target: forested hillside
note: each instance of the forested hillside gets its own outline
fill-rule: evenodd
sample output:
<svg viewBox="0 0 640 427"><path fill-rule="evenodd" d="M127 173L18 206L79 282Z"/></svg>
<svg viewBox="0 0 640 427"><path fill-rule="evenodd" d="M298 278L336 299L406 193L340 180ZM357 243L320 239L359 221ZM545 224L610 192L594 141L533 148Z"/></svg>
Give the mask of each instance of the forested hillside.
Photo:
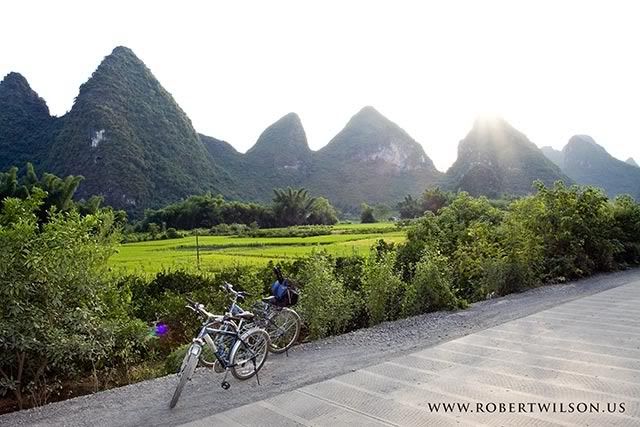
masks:
<svg viewBox="0 0 640 427"><path fill-rule="evenodd" d="M470 132L459 144L457 160L446 173L445 188L466 191L473 195L484 195L494 198L509 194L522 195L531 193L533 180L539 180L549 186L559 179L566 183L571 182L561 171L558 166L553 163L522 133L503 120L485 118L476 120Z"/></svg>

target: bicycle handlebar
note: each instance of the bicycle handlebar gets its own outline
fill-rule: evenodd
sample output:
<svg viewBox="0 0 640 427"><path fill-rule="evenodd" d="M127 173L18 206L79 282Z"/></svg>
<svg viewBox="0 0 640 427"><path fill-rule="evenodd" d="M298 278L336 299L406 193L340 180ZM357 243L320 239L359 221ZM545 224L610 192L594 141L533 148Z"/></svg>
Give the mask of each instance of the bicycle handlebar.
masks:
<svg viewBox="0 0 640 427"><path fill-rule="evenodd" d="M216 316L206 310L204 305L200 303L198 303L188 298L186 298L189 304L185 306L185 307L190 309L195 312L195 313L204 315L208 318L215 318Z"/></svg>
<svg viewBox="0 0 640 427"><path fill-rule="evenodd" d="M251 293L243 291L236 291L232 288L234 286L227 282L224 282L223 286L222 284L222 289L233 294L238 297L242 299L246 297L247 296L251 296Z"/></svg>

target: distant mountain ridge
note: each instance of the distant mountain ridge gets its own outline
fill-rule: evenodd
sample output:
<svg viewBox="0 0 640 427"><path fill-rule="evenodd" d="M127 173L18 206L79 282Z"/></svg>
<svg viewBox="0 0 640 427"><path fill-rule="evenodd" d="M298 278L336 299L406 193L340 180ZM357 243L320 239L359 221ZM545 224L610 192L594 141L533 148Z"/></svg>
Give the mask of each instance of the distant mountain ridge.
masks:
<svg viewBox="0 0 640 427"><path fill-rule="evenodd" d="M212 154L221 156L224 160L221 164L246 188L246 194L254 199L264 201L272 199L272 188L291 186L305 186L315 194L327 196L336 204L344 209L353 209L364 201L372 203L395 202L408 193L419 194L428 186L438 184L442 174L437 170L420 145L396 124L386 118L372 107L365 107L354 115L342 131L320 150L314 152L309 148L304 129L297 114L289 113L270 126L262 133L253 147L244 154L233 152L220 141L213 138L200 135Z"/></svg>
<svg viewBox="0 0 640 427"><path fill-rule="evenodd" d="M562 151L555 150L550 147L543 147L543 152L551 159L558 164L565 173L576 182L583 185L591 185L599 187L605 190L609 197L614 197L619 194L628 194L640 201L640 169L629 162L624 162L613 157L589 135L574 135L569 141Z"/></svg>
<svg viewBox="0 0 640 427"><path fill-rule="evenodd" d="M550 186L555 180L572 181L543 152L564 168L566 155L549 147L540 150L523 134L501 119L479 119L459 145L458 158L445 175L437 170L421 145L399 126L370 106L362 108L329 143L317 151L310 150L300 116L294 113L287 114L266 128L252 147L244 155L226 141L197 133L186 114L138 57L129 48L117 47L102 61L88 81L82 84L71 111L59 118L51 116L45 101L32 90L24 76L10 72L0 83L0 168L32 162L41 169L61 175L83 175L85 179L78 191L79 196L104 195L106 203L139 217L146 208L157 208L190 195L209 192L230 198L264 202L272 199L274 187L307 187L315 195L323 195L342 210L357 210L361 202L394 204L408 194L417 196L428 187L437 185L449 190L463 190L475 195L494 197L510 194L520 195L532 192L532 181L538 178Z"/></svg>
<svg viewBox="0 0 640 427"><path fill-rule="evenodd" d="M57 119L51 116L45 101L32 90L24 76L18 73L8 73L0 83L0 170L4 171L9 167L16 164L21 165L28 161L34 162L37 166L44 157L56 130Z"/></svg>
<svg viewBox="0 0 640 427"><path fill-rule="evenodd" d="M522 133L500 118L480 118L475 121L471 130L459 144L457 160L446 173L445 186L453 190L462 190L474 195L485 195L491 197L499 197L503 195L521 195L531 193L533 181L540 180L548 186L559 180L570 182L572 181L552 162Z"/></svg>
<svg viewBox="0 0 640 427"><path fill-rule="evenodd" d="M419 144L400 127L385 117L372 107L365 107L350 119L346 126L325 146L315 153L308 185L312 190L330 195L337 204L343 206L356 199L373 203L380 203L392 200L400 200L405 194L420 194L427 186L438 184L442 176Z"/></svg>

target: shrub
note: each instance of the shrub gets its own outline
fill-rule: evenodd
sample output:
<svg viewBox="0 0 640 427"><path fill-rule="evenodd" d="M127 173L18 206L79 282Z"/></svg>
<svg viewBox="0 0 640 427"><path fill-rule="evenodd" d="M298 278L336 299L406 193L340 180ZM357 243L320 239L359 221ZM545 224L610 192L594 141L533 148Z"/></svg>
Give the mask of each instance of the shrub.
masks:
<svg viewBox="0 0 640 427"><path fill-rule="evenodd" d="M440 254L433 252L426 252L416 266L412 281L407 287L402 303L403 315L408 316L443 309L449 310L465 306L464 301L457 298L452 289L452 273L448 259Z"/></svg>
<svg viewBox="0 0 640 427"><path fill-rule="evenodd" d="M363 281L362 287L364 299L369 317L369 321L370 325L378 324L386 320L391 320L395 319L399 316L404 285L400 277L396 272L394 268L395 262L395 251L381 253L373 250L365 262Z"/></svg>
<svg viewBox="0 0 640 427"><path fill-rule="evenodd" d="M452 256L454 287L457 296L470 301L475 301L486 298L490 291L486 286L484 278L489 261L503 257L503 251L497 241L497 235L487 223L476 223L468 228L466 235L462 238Z"/></svg>
<svg viewBox="0 0 640 427"><path fill-rule="evenodd" d="M374 218L373 208L363 203L361 207L361 215L360 217L361 223L375 223L376 221L375 216Z"/></svg>
<svg viewBox="0 0 640 427"><path fill-rule="evenodd" d="M180 368L185 355L189 348L191 344L187 343L180 346L176 348L166 357L164 366L166 374L173 374L177 373Z"/></svg>
<svg viewBox="0 0 640 427"><path fill-rule="evenodd" d="M614 268L614 257L617 250L612 238L614 222L612 208L603 192L595 188L573 186L568 188L558 181L553 188L547 188L538 181L537 186L538 193L530 198L531 213L520 215L525 227L542 238L544 254L544 275L547 280L553 280L558 277L575 278L591 274L596 271L606 271Z"/></svg>
<svg viewBox="0 0 640 427"><path fill-rule="evenodd" d="M615 252L615 258L617 262L624 265L640 263L640 205L635 202L630 196L621 196L615 199L612 209L613 225L612 233L617 250Z"/></svg>
<svg viewBox="0 0 640 427"><path fill-rule="evenodd" d="M36 189L26 200L5 199L0 215L0 297L0 370L2 374L0 388L12 391L21 408L25 405L28 396L34 404L44 403L64 382L100 369L134 362L143 350L144 325L129 316L127 293L121 289L116 289L107 271L106 260L113 252L118 236L114 228L113 212L101 211L82 217L73 209L65 213L50 211L47 224L38 224L38 213L45 193Z"/></svg>
<svg viewBox="0 0 640 427"><path fill-rule="evenodd" d="M334 274L332 264L326 253L315 252L306 260L304 269L300 272L299 281L302 285L302 297L297 309L304 320L309 332L309 338L314 339L324 337L328 335L343 332L352 316L352 304L342 282Z"/></svg>
<svg viewBox="0 0 640 427"><path fill-rule="evenodd" d="M172 227L171 227L167 229L165 234L168 239L173 239L182 237L182 235L178 233L176 229Z"/></svg>

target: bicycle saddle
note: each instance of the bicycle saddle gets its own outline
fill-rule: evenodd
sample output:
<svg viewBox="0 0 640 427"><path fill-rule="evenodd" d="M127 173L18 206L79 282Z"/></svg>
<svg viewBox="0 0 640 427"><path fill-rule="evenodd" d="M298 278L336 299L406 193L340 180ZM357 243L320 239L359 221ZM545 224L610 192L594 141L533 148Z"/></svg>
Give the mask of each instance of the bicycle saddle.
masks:
<svg viewBox="0 0 640 427"><path fill-rule="evenodd" d="M244 312L236 314L233 315L234 318L248 320L252 320L255 316L256 315L251 312L245 311Z"/></svg>

